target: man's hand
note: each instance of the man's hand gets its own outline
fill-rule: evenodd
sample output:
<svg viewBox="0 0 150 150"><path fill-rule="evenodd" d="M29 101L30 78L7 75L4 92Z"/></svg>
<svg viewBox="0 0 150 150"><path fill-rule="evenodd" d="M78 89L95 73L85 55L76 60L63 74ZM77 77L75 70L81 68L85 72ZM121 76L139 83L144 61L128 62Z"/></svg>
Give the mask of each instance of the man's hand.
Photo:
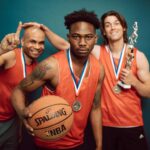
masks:
<svg viewBox="0 0 150 150"><path fill-rule="evenodd" d="M134 82L136 77L134 76L136 75L133 75L132 71L127 69L123 69L121 72L120 76L120 80L124 82L125 84L132 85Z"/></svg>
<svg viewBox="0 0 150 150"><path fill-rule="evenodd" d="M19 40L21 29L22 31L22 24L20 21L16 32L17 33L12 33L5 36L3 40L1 42L1 48L4 53L12 50L16 48L20 43L20 38Z"/></svg>
<svg viewBox="0 0 150 150"><path fill-rule="evenodd" d="M38 22L27 22L29 23L25 23L21 26L24 28L30 27L34 26L43 30L44 32L48 30L48 29L45 25L37 23Z"/></svg>
<svg viewBox="0 0 150 150"><path fill-rule="evenodd" d="M26 107L22 112L20 115L20 117L23 122L23 123L25 126L27 130L30 135L34 136L33 128L29 125L27 119L31 117L32 117L32 115L29 111L28 107Z"/></svg>

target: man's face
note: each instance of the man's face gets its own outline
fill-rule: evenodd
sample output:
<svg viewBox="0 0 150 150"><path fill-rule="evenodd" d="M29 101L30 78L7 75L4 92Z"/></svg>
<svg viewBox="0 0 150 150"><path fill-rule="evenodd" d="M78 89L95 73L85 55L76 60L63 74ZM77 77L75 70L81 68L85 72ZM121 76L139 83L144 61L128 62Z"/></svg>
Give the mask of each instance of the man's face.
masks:
<svg viewBox="0 0 150 150"><path fill-rule="evenodd" d="M85 22L77 22L73 24L72 24L70 29L70 33L68 35L68 39L70 43L71 51L71 53L75 56L79 58L86 57L87 57L93 48L95 44L97 41L97 35L96 35L94 26L92 24Z"/></svg>
<svg viewBox="0 0 150 150"><path fill-rule="evenodd" d="M105 34L109 42L110 41L114 41L123 40L123 35L125 30L122 26L120 22L116 16L107 16L104 21L104 36Z"/></svg>
<svg viewBox="0 0 150 150"><path fill-rule="evenodd" d="M31 28L26 29L22 40L22 47L25 54L29 57L33 59L35 59L39 57L42 53L44 49L45 34L44 33L41 29L37 28L35 28L31 27Z"/></svg>

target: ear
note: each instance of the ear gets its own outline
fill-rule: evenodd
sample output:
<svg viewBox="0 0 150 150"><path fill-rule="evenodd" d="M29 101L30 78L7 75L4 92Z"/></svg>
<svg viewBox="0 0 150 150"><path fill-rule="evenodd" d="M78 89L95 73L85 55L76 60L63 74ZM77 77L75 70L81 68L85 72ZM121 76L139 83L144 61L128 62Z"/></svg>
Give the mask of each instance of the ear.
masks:
<svg viewBox="0 0 150 150"><path fill-rule="evenodd" d="M25 39L21 38L21 45L24 46L24 40Z"/></svg>
<svg viewBox="0 0 150 150"><path fill-rule="evenodd" d="M98 35L96 33L95 38L95 45L97 43L98 39Z"/></svg>
<svg viewBox="0 0 150 150"><path fill-rule="evenodd" d="M70 41L70 36L71 35L67 34L67 40Z"/></svg>

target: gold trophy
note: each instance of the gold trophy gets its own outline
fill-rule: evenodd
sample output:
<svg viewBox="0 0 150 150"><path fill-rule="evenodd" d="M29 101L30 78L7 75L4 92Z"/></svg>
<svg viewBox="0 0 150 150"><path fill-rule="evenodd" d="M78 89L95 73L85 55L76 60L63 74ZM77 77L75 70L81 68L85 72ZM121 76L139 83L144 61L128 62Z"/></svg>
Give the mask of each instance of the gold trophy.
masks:
<svg viewBox="0 0 150 150"><path fill-rule="evenodd" d="M137 33L138 29L138 23L136 22L134 22L133 28L133 32L129 38L129 46L128 44L129 53L127 57L127 62L126 60L125 68L129 70L131 69L132 62L134 58L134 54L133 51L134 45L137 41L138 35ZM130 89L131 87L131 85L128 85L121 81L117 81L119 82L117 84L121 87L125 89Z"/></svg>

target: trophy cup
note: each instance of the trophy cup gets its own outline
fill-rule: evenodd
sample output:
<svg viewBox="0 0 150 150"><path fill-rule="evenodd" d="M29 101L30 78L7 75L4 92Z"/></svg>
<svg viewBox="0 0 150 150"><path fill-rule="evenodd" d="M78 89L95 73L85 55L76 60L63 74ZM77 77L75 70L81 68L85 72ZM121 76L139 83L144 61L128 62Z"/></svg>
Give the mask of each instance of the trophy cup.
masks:
<svg viewBox="0 0 150 150"><path fill-rule="evenodd" d="M138 30L138 26L137 22L134 22L133 28L133 32L129 38L129 43L128 47L130 52L129 51L130 55L127 56L127 60L125 66L126 69L130 70L131 68L132 62L134 58L134 54L133 51L134 45L137 41L138 36L137 32ZM117 84L121 87L125 89L130 89L131 87L131 85L128 85L121 81L117 81L119 82Z"/></svg>

